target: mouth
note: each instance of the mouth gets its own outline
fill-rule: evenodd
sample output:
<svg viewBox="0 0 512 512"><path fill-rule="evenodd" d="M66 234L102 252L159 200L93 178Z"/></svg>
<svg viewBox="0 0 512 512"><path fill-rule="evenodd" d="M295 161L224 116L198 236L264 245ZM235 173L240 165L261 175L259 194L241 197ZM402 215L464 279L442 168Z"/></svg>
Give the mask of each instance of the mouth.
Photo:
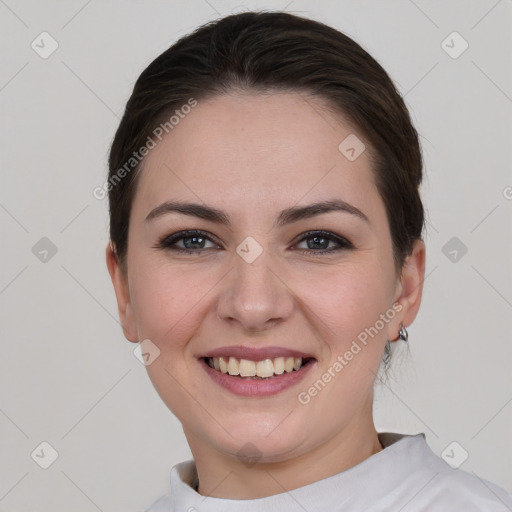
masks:
<svg viewBox="0 0 512 512"><path fill-rule="evenodd" d="M213 382L233 394L245 397L267 397L278 394L294 387L312 371L318 361L312 355L293 349L275 346L259 347L238 345L221 347L211 350L207 353L196 356L202 368Z"/></svg>
<svg viewBox="0 0 512 512"><path fill-rule="evenodd" d="M282 356L271 358L267 358L260 360L252 360L230 356L223 356L211 357L207 356L201 358L208 366L219 373L246 380L265 380L278 378L290 373L299 372L305 367L314 363L315 359L312 357L304 357Z"/></svg>

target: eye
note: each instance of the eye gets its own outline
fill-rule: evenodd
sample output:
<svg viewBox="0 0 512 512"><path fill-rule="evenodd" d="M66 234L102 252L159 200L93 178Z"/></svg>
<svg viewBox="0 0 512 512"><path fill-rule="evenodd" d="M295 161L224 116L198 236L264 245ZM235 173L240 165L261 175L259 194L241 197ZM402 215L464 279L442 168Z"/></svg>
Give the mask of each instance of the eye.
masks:
<svg viewBox="0 0 512 512"><path fill-rule="evenodd" d="M353 249L353 245L347 240L333 233L325 231L312 231L302 235L302 237L297 245L296 244L297 249L301 250L307 253L330 253L342 250ZM304 246L300 247L301 243Z"/></svg>
<svg viewBox="0 0 512 512"><path fill-rule="evenodd" d="M217 250L220 246L212 241L208 233L197 230L188 230L175 233L165 237L159 242L157 247L178 252L191 254L192 253L199 253L204 250L213 248Z"/></svg>
<svg viewBox="0 0 512 512"><path fill-rule="evenodd" d="M185 230L167 236L158 242L156 248L171 250L178 253L191 254L199 255L204 251L212 249L221 249L220 245L212 240L213 237L208 233L200 230ZM321 231L311 231L303 234L299 241L295 246L293 250L299 250L306 254L325 254L354 248L351 242L333 233L319 230Z"/></svg>

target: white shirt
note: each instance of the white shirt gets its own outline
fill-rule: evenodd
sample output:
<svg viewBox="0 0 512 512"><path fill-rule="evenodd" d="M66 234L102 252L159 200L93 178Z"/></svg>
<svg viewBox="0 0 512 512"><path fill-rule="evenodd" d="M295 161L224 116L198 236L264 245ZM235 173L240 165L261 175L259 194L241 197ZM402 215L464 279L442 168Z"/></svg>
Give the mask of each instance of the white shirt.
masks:
<svg viewBox="0 0 512 512"><path fill-rule="evenodd" d="M477 512L512 512L512 496L503 489L477 476L458 469L454 469L432 451L426 442L424 434L406 435L391 433L379 433L379 439L385 448L355 466L335 475L290 491L262 498L246 500L237 500L207 497L196 493L197 473L193 460L182 462L172 468L170 479L170 493L157 500L146 512L283 512L287 511L324 512Z"/></svg>

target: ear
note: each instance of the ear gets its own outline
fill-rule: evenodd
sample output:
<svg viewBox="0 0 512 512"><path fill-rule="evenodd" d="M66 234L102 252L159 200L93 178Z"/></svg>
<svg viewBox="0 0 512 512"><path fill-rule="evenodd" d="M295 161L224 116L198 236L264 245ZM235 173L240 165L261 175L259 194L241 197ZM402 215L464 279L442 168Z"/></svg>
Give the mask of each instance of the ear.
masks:
<svg viewBox="0 0 512 512"><path fill-rule="evenodd" d="M125 337L132 342L138 342L139 338L137 332L135 318L132 308L127 276L119 261L114 249L112 242L109 242L106 249L106 261L108 270L111 277L115 292L118 306L118 310L119 316Z"/></svg>
<svg viewBox="0 0 512 512"><path fill-rule="evenodd" d="M401 322L406 327L412 324L418 312L421 302L425 269L425 265L426 251L424 242L420 240L416 240L413 245L413 249L410 255L406 259L403 266L401 275L397 283L394 304L400 304L401 308L399 312L392 321L388 325L388 340L393 341L397 341Z"/></svg>

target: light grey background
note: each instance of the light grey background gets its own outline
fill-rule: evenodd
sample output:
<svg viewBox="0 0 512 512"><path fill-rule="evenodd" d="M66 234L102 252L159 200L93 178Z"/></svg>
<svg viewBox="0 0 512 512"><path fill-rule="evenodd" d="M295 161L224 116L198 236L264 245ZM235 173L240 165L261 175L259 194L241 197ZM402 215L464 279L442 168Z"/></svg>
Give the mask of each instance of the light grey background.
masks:
<svg viewBox="0 0 512 512"><path fill-rule="evenodd" d="M0 71L1 155L0 223L1 227L0 304L1 357L0 432L0 511L141 511L167 490L170 466L191 457L180 425L155 394L144 367L133 355L134 345L125 340L119 325L114 295L104 261L108 229L107 201L94 199L92 190L105 181L107 151L136 77L149 62L180 36L206 21L247 8L283 9L323 21L351 35L382 63L404 95L422 139L427 177L422 191L428 214L427 275L421 312L409 330L411 358L397 357L390 382L378 387L375 413L378 430L411 433L425 432L429 444L438 455L455 440L455 455L470 454L461 467L512 491L511 457L512 407L512 276L511 83L511 1L315 1L235 2L227 0L155 1L74 0L66 2L0 0L1 67ZM49 469L42 469L30 455L45 440L59 453ZM470 46L458 59L447 54L441 43L456 30ZM58 49L45 60L31 48L32 41L48 50L50 41L39 36L45 30L58 42ZM58 248L55 256L45 255L36 244L45 236ZM468 248L465 256L457 246L442 249L454 236ZM464 41L451 37L445 44L457 53ZM40 462L51 453L43 446L33 457Z"/></svg>

